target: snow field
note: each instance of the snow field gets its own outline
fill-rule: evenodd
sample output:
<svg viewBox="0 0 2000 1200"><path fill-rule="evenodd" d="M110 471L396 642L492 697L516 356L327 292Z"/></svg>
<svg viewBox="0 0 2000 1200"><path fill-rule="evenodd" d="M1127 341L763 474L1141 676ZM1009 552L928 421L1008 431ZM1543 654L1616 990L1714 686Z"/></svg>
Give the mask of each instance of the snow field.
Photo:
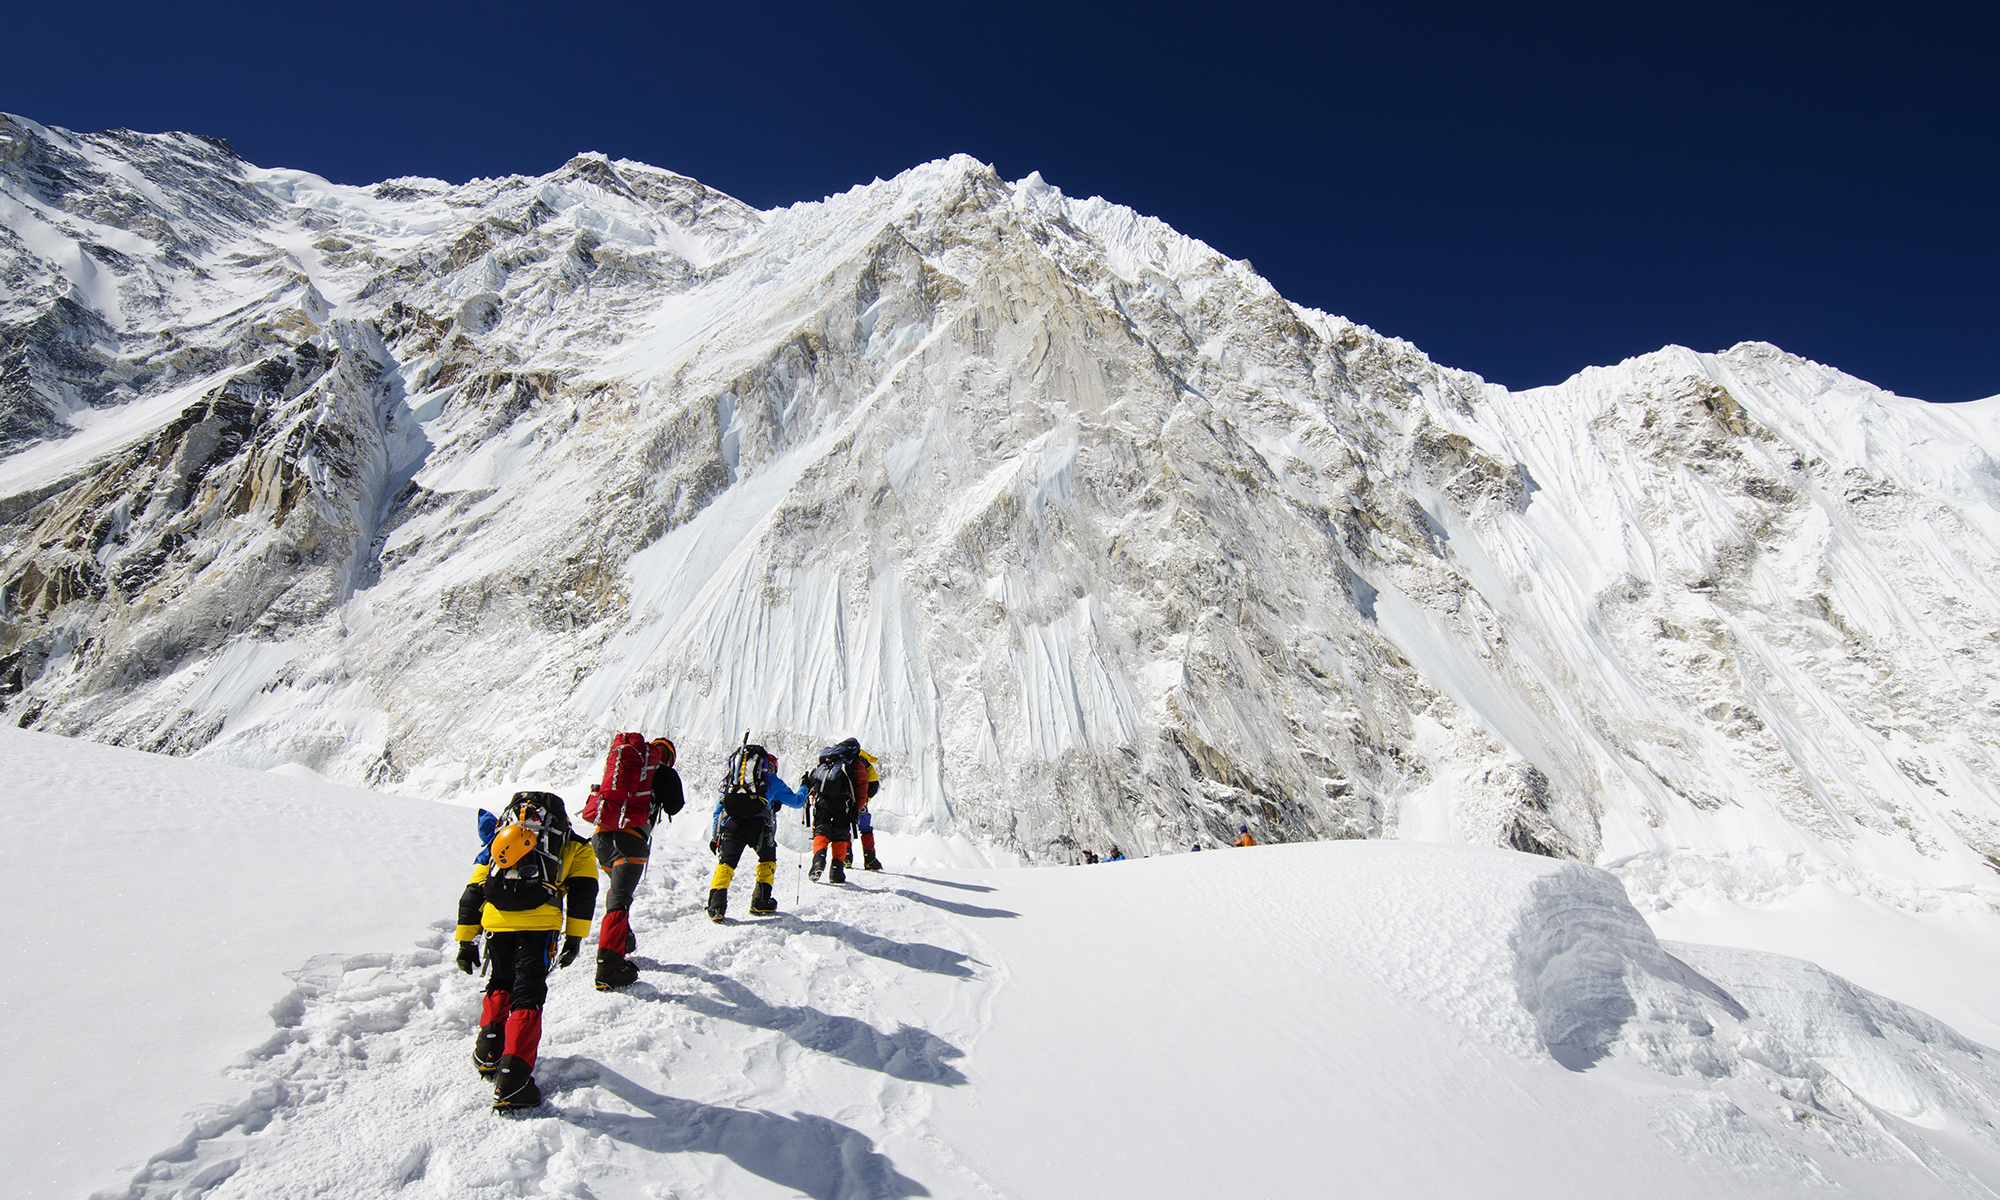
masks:
<svg viewBox="0 0 2000 1200"><path fill-rule="evenodd" d="M448 959L452 908L476 847L471 812L0 728L9 809L38 821L51 845L28 882L51 902L30 927L116 930L113 972L97 939L12 933L5 1155L32 1196L762 1197L1371 1195L1797 1195L1992 1196L2000 1186L2000 1076L1993 1053L1922 1013L1793 957L1657 939L1612 874L1497 849L1371 841L1260 847L1066 869L918 868L835 887L802 883L793 853L780 852L779 917L712 924L702 911L712 860L686 837L706 808L701 786L656 852L633 910L642 980L618 994L591 988L590 954L552 976L539 1076L550 1104L530 1115L498 1118L468 1060L481 983ZM1973 1008L1993 929L1903 913L1937 950L1922 987ZM191 831L225 848L214 871L150 850ZM114 796L109 827L62 819L64 796ZM168 895L203 918L147 923ZM74 865L105 851L116 868L80 882ZM741 914L753 873L746 862L731 899Z"/></svg>
<svg viewBox="0 0 2000 1200"><path fill-rule="evenodd" d="M224 1065L276 1037L335 961L372 973L426 934L470 863L468 810L363 792L317 781L168 758L0 726L0 816L29 837L15 857L19 914L0 938L9 968L0 978L0 1077L8 1080L0 1116L0 1156L25 1194L75 1197L188 1135L188 1110L212 1105L254 1125L270 1104L220 1072ZM415 991L383 995L383 1011L405 1011L425 998Z"/></svg>
<svg viewBox="0 0 2000 1200"><path fill-rule="evenodd" d="M436 952L315 961L296 1032L276 1039L235 1070L261 1102L249 1121L210 1120L198 1144L154 1162L120 1195L595 1196L811 1195L816 1197L990 1194L926 1128L931 1090L965 1084L961 1046L916 1022L943 1026L961 1042L977 1036L995 976L967 951L919 941L909 931L935 924L916 900L815 889L805 914L713 925L701 911L709 860L677 850L659 858L633 909L643 980L618 994L593 990L588 955L552 976L538 1077L551 1104L535 1115L502 1119L489 1112L490 1087L471 1070L469 1054L483 980L462 976Z"/></svg>
<svg viewBox="0 0 2000 1200"><path fill-rule="evenodd" d="M2000 1176L1994 1056L1917 1013L1791 958L1657 941L1607 873L1493 849L1354 841L1233 850L1067 870L978 874L1019 919L993 922L987 936L1011 975L969 1071L974 1086L942 1100L940 1124L987 1179L1010 1195L1793 1195L1833 1183L1864 1195L1987 1195Z"/></svg>

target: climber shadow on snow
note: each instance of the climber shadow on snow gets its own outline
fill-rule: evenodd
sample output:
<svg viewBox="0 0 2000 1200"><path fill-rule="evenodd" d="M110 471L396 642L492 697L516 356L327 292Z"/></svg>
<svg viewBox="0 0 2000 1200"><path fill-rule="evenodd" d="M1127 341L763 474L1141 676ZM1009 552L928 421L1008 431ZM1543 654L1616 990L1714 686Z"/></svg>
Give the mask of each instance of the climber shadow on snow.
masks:
<svg viewBox="0 0 2000 1200"><path fill-rule="evenodd" d="M962 890L984 893L994 892L998 889L992 886L942 880L903 873L901 877L909 880Z"/></svg>
<svg viewBox="0 0 2000 1200"><path fill-rule="evenodd" d="M863 954L913 969L960 978L971 978L974 973L970 965L979 961L964 953L925 943L906 943L872 934L841 922L800 917L795 914L780 914L770 921L800 932L815 933L837 939Z"/></svg>
<svg viewBox="0 0 2000 1200"><path fill-rule="evenodd" d="M666 992L642 982L627 991L636 998L674 1003L702 1015L784 1034L802 1047L907 1081L954 1086L966 1083L966 1077L947 1060L963 1058L963 1051L919 1027L904 1025L888 1035L859 1019L828 1014L807 1006L772 1006L735 979L690 965L678 964L661 967L662 972L681 975L708 985L718 994Z"/></svg>
<svg viewBox="0 0 2000 1200"><path fill-rule="evenodd" d="M984 907L927 896L909 889L889 889L894 894L922 904L961 916L975 918L1018 918L1019 913L1011 910Z"/></svg>
<svg viewBox="0 0 2000 1200"><path fill-rule="evenodd" d="M593 1059L577 1057L559 1061L542 1060L557 1069L545 1072L558 1094L595 1084L640 1111L640 1115L564 1111L559 1115L571 1124L653 1153L711 1153L729 1158L741 1169L816 1200L834 1200L861 1195L891 1200L932 1195L921 1183L901 1174L864 1133L816 1114L796 1113L788 1117L770 1111L719 1107L655 1093Z"/></svg>

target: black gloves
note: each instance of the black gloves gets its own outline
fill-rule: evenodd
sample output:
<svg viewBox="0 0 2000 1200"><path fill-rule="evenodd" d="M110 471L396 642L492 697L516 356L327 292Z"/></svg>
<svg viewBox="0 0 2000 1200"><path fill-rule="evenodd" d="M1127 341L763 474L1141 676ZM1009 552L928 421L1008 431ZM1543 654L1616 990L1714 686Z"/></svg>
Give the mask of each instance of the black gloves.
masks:
<svg viewBox="0 0 2000 1200"><path fill-rule="evenodd" d="M459 968L465 974L473 974L480 964L480 954L476 940L467 940L459 943L459 948L456 961Z"/></svg>
<svg viewBox="0 0 2000 1200"><path fill-rule="evenodd" d="M575 935L567 935L557 959L557 964L559 968L570 966L578 957L582 943L582 937Z"/></svg>

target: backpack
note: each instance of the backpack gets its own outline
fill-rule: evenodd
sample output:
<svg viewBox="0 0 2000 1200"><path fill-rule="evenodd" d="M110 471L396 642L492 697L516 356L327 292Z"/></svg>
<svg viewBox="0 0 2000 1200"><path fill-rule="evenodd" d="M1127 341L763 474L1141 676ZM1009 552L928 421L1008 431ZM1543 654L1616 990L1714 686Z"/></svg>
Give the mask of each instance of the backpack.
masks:
<svg viewBox="0 0 2000 1200"><path fill-rule="evenodd" d="M821 751L818 761L806 777L808 793L813 799L813 823L829 825L851 824L857 811L859 796L854 777L860 753L859 743L852 738Z"/></svg>
<svg viewBox="0 0 2000 1200"><path fill-rule="evenodd" d="M560 797L544 792L518 792L502 812L488 848L491 860L484 886L484 901L500 911L524 912L557 902L563 887L563 866L571 835L567 815Z"/></svg>
<svg viewBox="0 0 2000 1200"><path fill-rule="evenodd" d="M663 759L662 749L648 746L643 734L635 732L621 732L613 736L607 756L602 780L582 810L582 816L602 831L644 828L651 819L652 775Z"/></svg>
<svg viewBox="0 0 2000 1200"><path fill-rule="evenodd" d="M482 847L474 861L479 864L491 864L491 845L498 828L498 819L493 813L480 808L477 815L477 826Z"/></svg>
<svg viewBox="0 0 2000 1200"><path fill-rule="evenodd" d="M729 819L743 819L769 815L768 783L770 774L776 769L776 758L760 745L750 743L746 741L730 755L721 786L723 811Z"/></svg>

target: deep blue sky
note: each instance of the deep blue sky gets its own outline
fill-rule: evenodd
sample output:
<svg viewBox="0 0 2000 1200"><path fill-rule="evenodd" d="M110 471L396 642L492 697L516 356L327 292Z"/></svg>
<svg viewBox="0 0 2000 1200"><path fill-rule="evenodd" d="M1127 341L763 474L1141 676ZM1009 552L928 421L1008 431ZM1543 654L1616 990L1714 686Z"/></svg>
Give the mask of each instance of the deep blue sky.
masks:
<svg viewBox="0 0 2000 1200"><path fill-rule="evenodd" d="M1286 296L1411 340L1441 362L1524 388L1675 342L1707 351L1762 338L1910 396L1955 401L2000 393L2000 27L1991 5L1731 4L1193 6L1055 3L521 5L410 0L400 4L20 5L7 17L0 108L80 131L119 126L225 135L247 159L359 184L408 173L448 178L548 171L583 149L680 170L761 207L818 197L960 150L992 163L1010 180L1035 170L1073 196L1105 195L1255 264Z"/></svg>

